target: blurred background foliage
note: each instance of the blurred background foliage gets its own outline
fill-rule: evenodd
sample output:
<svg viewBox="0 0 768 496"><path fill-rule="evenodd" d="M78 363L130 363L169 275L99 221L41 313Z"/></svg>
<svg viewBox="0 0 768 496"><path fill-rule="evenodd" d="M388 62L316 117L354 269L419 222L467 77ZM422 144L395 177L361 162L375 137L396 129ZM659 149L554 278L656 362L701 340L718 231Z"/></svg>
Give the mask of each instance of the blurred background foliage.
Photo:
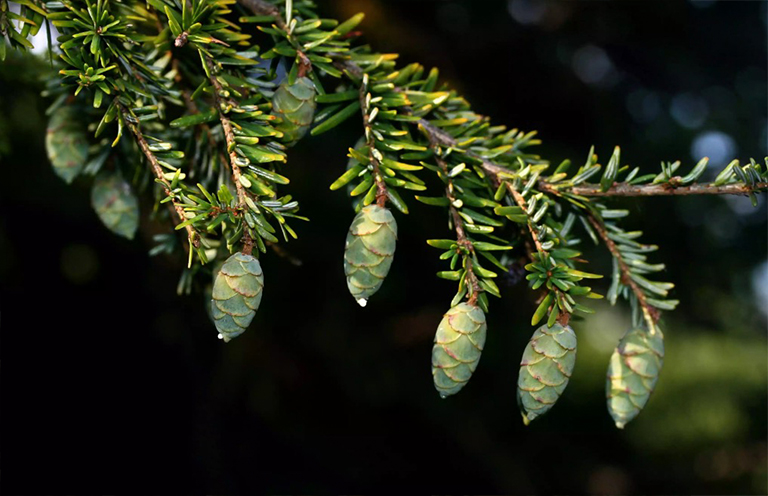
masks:
<svg viewBox="0 0 768 496"><path fill-rule="evenodd" d="M86 183L67 186L52 173L43 148L46 103L39 95L50 70L43 59L13 57L0 66L0 208L0 283L2 312L3 480L5 492L203 492L236 493L422 492L766 494L768 263L766 259L766 197L754 210L746 198L656 198L615 201L633 212L627 225L646 231L645 240L657 243L681 305L663 320L668 357L657 389L642 415L623 431L616 430L605 409L604 383L608 357L630 320L626 307L597 306L598 314L573 324L580 341L575 376L554 411L531 426L524 428L513 397L520 356L531 332L532 297L522 283L503 289L504 300L492 302L486 351L472 383L458 396L442 401L431 385L429 354L434 331L452 296L453 285L434 278L440 263L423 240L445 236L445 220L436 209L418 208L399 218L400 240L393 268L380 294L363 310L347 295L341 261L345 233L353 215L347 199L326 189L346 164L345 151L361 133L355 120L320 138L302 140L289 157L293 189L312 220L287 249L304 263L299 268L269 252L264 258L266 295L250 331L231 344L222 345L205 313L202 295L176 297L175 288L183 260L147 257L152 235L165 229L150 220L151 205L143 204L140 239L130 243L105 230L90 207ZM592 143L604 156L618 143L627 162L655 171L660 160L680 159L690 165L706 154L715 170L731 159L768 154L766 79L766 4L762 2L410 1L324 0L320 13L342 19L363 10L365 39L379 49L401 53L401 60L439 66L447 80L495 122L541 132L541 154L556 163L564 158L583 159ZM586 246L592 272L610 273L609 256Z"/></svg>

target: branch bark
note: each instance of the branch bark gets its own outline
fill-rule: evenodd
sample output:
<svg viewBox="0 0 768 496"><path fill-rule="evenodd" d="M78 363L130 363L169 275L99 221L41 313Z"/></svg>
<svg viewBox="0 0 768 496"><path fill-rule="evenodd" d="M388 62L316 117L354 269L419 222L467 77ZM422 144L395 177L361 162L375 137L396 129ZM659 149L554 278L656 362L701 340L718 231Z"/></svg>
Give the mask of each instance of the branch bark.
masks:
<svg viewBox="0 0 768 496"><path fill-rule="evenodd" d="M646 295L636 282L631 278L629 266L627 265L613 240L609 236L603 224L590 212L588 212L588 220L601 238L612 255L617 260L622 277L622 283L630 287L630 288L637 298L642 308L644 313L656 323L660 319L660 314L658 310L647 302Z"/></svg>
<svg viewBox="0 0 768 496"><path fill-rule="evenodd" d="M481 289L478 280L473 268L473 260L476 255L474 247L472 243L468 238L465 231L463 220L454 205L455 197L453 193L453 186L452 181L448 175L448 168L447 164L438 153L439 143L430 139L430 145L437 163L447 180L445 191L446 196L449 201L449 209L457 237L457 244L468 250L469 256L465 258L466 262L465 267L467 274L468 283L471 287L472 291L468 303L475 306Z"/></svg>
<svg viewBox="0 0 768 496"><path fill-rule="evenodd" d="M365 79L359 90L359 98L363 123L366 144L369 150L369 159L373 168L373 176L377 189L376 202L379 207L384 207L387 200L387 187L382 178L379 166L380 164L375 152L375 138L373 135L370 120L369 108L367 94L367 82Z"/></svg>
<svg viewBox="0 0 768 496"><path fill-rule="evenodd" d="M185 222L186 216L183 207L173 195L171 185L169 181L165 179L162 167L160 166L157 158L151 150L139 127L131 121L133 117L127 109L118 101L117 105L127 125L133 134L140 149L147 159L151 169L157 179L161 182L165 192L171 198L172 210L178 219L178 223ZM187 232L188 240L190 247L199 247L199 237L197 232L190 224L185 227Z"/></svg>
<svg viewBox="0 0 768 496"><path fill-rule="evenodd" d="M753 185L739 184L730 184L717 186L713 184L694 184L687 186L675 186L668 184L656 184L634 185L626 183L617 183L606 191L602 191L600 185L586 184L567 188L568 192L581 196L594 197L635 197L689 195L743 195L768 190L768 182L761 182ZM541 181L539 185L542 190L556 194L567 189L560 189L555 185Z"/></svg>
<svg viewBox="0 0 768 496"><path fill-rule="evenodd" d="M247 193L241 182L241 175L240 168L237 164L237 155L235 151L236 144L231 122L229 118L221 109L230 103L225 101L220 95L224 90L221 84L215 76L215 66L211 59L206 57L206 64L211 75L209 79L214 89L213 93L215 103L224 134L228 150L231 150L228 155L233 177L233 182L235 183L238 201L238 205L242 212L248 208L246 201ZM242 252L248 256L252 253L253 245L253 241L247 229L244 229L243 236L243 247Z"/></svg>

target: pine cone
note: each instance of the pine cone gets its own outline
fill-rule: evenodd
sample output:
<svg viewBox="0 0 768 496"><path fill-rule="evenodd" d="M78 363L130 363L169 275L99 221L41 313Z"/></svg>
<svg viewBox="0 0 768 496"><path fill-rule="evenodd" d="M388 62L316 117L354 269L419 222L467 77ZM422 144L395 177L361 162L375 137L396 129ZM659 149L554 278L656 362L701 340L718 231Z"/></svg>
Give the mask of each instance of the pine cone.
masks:
<svg viewBox="0 0 768 496"><path fill-rule="evenodd" d="M347 236L344 257L344 267L349 291L361 306L365 306L369 297L378 291L391 266L395 250L397 237L397 225L392 213L387 209L373 204L363 208L356 216L351 225Z"/></svg>
<svg viewBox="0 0 768 496"><path fill-rule="evenodd" d="M282 122L276 125L276 129L284 133L282 142L289 146L293 145L305 135L312 123L316 106L315 98L316 92L314 84L309 78L301 77L296 80L294 84L289 85L286 78L274 93L272 101L273 109L272 114L282 118Z"/></svg>
<svg viewBox="0 0 768 496"><path fill-rule="evenodd" d="M629 331L621 340L611 356L608 369L606 383L606 392L608 409L618 428L622 428L638 415L647 402L657 382L663 364L664 350L663 334L656 328L651 331L636 329Z"/></svg>
<svg viewBox="0 0 768 496"><path fill-rule="evenodd" d="M524 351L518 378L518 402L526 425L539 416L547 412L556 402L566 387L575 366L577 341L576 336L570 326L563 326L557 323L550 328L544 325L536 330Z"/></svg>
<svg viewBox="0 0 768 496"><path fill-rule="evenodd" d="M435 387L443 398L458 393L467 383L478 365L486 338L487 325L485 315L480 308L465 302L453 307L446 313L438 326L432 351L432 374Z"/></svg>
<svg viewBox="0 0 768 496"><path fill-rule="evenodd" d="M214 281L212 293L211 309L214 322L219 333L219 337L226 342L243 333L251 322L261 301L264 283L263 274L259 261L252 256L238 252L229 257L223 264Z"/></svg>
<svg viewBox="0 0 768 496"><path fill-rule="evenodd" d="M88 151L88 143L85 128L79 125L76 112L72 107L64 106L56 110L51 117L48 124L45 143L48 156L57 175L67 183L71 183L84 167L87 159Z"/></svg>
<svg viewBox="0 0 768 496"><path fill-rule="evenodd" d="M91 203L103 224L115 233L129 239L133 239L138 226L139 216L138 200L131 189L129 184L116 173L104 170L96 176L92 188Z"/></svg>

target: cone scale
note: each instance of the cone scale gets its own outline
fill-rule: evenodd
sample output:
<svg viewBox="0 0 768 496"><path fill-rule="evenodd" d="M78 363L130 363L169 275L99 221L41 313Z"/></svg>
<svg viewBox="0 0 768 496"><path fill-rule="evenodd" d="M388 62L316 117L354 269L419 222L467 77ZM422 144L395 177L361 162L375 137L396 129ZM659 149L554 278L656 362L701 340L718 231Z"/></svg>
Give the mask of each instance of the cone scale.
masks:
<svg viewBox="0 0 768 496"><path fill-rule="evenodd" d="M647 402L656 385L663 364L664 352L663 334L656 326L650 331L643 329L634 329L628 332L621 340L612 355L609 364L606 381L606 393L608 410L618 428L622 428L639 414Z"/></svg>
<svg viewBox="0 0 768 496"><path fill-rule="evenodd" d="M238 252L229 257L224 263L215 278L212 291L211 310L212 316L220 338L227 342L244 332L251 322L260 304L262 298L264 282L263 274L259 261L252 256Z"/></svg>
<svg viewBox="0 0 768 496"><path fill-rule="evenodd" d="M486 339L487 328L485 314L480 308L465 302L452 307L443 317L438 327L434 340L432 352L432 372L434 385L442 398L458 393L467 383L478 366Z"/></svg>
<svg viewBox="0 0 768 496"><path fill-rule="evenodd" d="M397 238L397 224L389 209L373 204L363 208L355 217L349 229L346 239L344 257L344 269L350 293L361 306L365 306L369 298L378 291L390 269L395 251Z"/></svg>
<svg viewBox="0 0 768 496"><path fill-rule="evenodd" d="M130 185L121 177L113 171L101 171L96 177L93 184L91 199L93 207L103 224L115 233L128 239L132 240L138 227L139 217L138 200L131 189Z"/></svg>
<svg viewBox="0 0 768 496"><path fill-rule="evenodd" d="M71 183L84 168L88 154L88 143L85 129L79 125L76 111L70 107L64 106L56 110L51 117L47 128L45 142L47 154L56 174L67 183Z"/></svg>
<svg viewBox="0 0 768 496"><path fill-rule="evenodd" d="M524 351L519 372L518 383L518 401L525 425L539 416L550 410L565 390L575 365L577 340L576 336L570 326L563 326L557 323L550 327L544 325L538 328L534 333Z"/></svg>
<svg viewBox="0 0 768 496"><path fill-rule="evenodd" d="M287 78L278 88L272 97L273 114L281 117L282 121L274 127L283 133L282 142L289 146L293 145L305 135L313 121L316 104L315 100L316 90L313 82L308 77L300 77L293 84L289 84Z"/></svg>

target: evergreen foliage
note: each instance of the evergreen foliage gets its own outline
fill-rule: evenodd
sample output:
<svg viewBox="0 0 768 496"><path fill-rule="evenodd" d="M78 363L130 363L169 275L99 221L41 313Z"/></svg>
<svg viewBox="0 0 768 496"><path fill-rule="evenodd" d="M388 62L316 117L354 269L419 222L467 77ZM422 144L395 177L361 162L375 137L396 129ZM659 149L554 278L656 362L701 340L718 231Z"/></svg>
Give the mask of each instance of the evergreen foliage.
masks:
<svg viewBox="0 0 768 496"><path fill-rule="evenodd" d="M633 327L619 343L608 368L608 409L620 428L639 414L656 384L662 363L663 343L658 324L661 312L673 310L679 302L669 297L674 284L655 280L664 265L647 258L658 247L640 241L641 231L627 231L618 223L630 212L612 208L604 199L617 196L724 194L755 195L768 189L768 163L731 161L712 181L700 182L707 159L687 169L679 162L664 162L657 173L641 174L640 168L622 164L618 146L603 166L592 148L580 167L567 160L555 166L535 152L536 133L493 124L489 118L475 113L466 99L439 81L439 72L416 63L397 67L397 54L381 53L357 42L362 13L342 22L317 16L313 1L221 0L50 0L18 0L14 12L6 0L0 0L0 59L8 49L31 49L29 38L45 25L49 36L55 26L58 78L51 81L46 94L52 100L46 146L55 172L69 184L78 176L93 176L92 204L106 227L130 239L137 229L139 194L154 197L157 215L185 237L161 235L151 253L184 253L188 264L178 287L181 294L212 281L211 316L224 342L246 331L262 299L264 281L259 254L297 237L297 221L306 221L290 191L288 148L307 135L317 136L352 118L362 121L362 136L348 151L347 167L329 189L345 188L354 201L355 216L347 238L343 267L351 294L363 306L380 287L392 265L398 232L392 210L407 216L413 201L445 211L451 235L427 241L447 264L437 276L457 284L456 294L436 333L432 359L434 384L443 398L463 388L478 365L485 340L489 296L502 297L495 281L510 270L510 252L528 258L526 279L538 304L530 323L539 326L522 355L517 397L526 423L549 410L563 392L576 362L576 337L569 324L574 314L591 312L585 300L601 298L587 283L603 276L584 271L579 245L586 240L604 244L613 258L609 301L627 300L633 312Z"/></svg>

